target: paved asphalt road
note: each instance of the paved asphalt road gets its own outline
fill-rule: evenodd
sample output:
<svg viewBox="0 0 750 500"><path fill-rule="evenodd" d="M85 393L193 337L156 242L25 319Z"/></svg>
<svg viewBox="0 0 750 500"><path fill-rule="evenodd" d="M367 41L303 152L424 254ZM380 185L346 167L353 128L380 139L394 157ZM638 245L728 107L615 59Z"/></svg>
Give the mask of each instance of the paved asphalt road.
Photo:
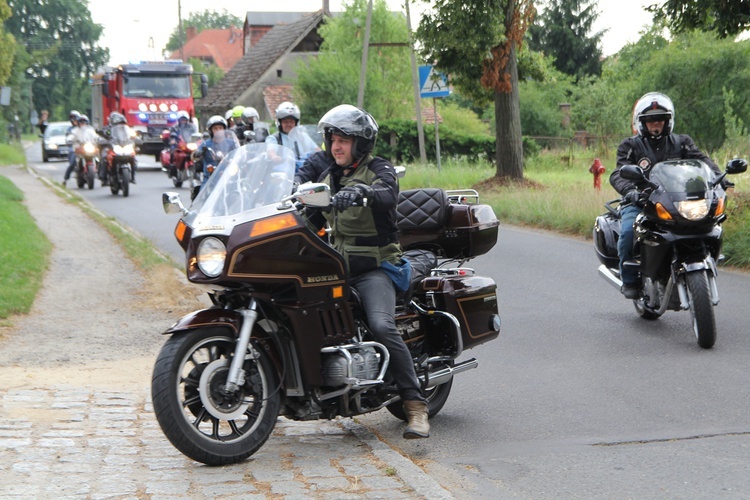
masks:
<svg viewBox="0 0 750 500"><path fill-rule="evenodd" d="M406 442L399 437L400 423L384 411L358 420L377 432L381 439L419 463L444 485L468 498L750 498L750 462L747 455L750 444L750 345L746 316L747 298L750 294L750 275L722 269L718 280L721 302L716 310L719 335L716 346L709 351L699 348L692 333L689 312L668 312L658 321L648 322L638 318L631 304L598 277L592 243L503 225L496 248L469 264L497 281L503 328L499 339L464 353L479 359L479 368L456 377L452 395L441 414L433 420L433 438ZM129 200L115 199L101 187L82 194L102 210L118 218L153 240L164 251L179 258L170 240L176 218L166 223L160 207L160 192L172 188L163 172L143 170ZM61 175L44 166L51 175Z"/></svg>

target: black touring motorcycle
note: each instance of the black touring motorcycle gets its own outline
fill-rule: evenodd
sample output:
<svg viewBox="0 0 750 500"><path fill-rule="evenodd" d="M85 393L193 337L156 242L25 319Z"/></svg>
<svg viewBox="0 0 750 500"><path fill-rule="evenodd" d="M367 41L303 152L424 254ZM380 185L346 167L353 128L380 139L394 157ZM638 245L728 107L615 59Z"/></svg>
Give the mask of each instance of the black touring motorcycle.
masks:
<svg viewBox="0 0 750 500"><path fill-rule="evenodd" d="M307 207L329 207L331 196L326 184L303 184L291 196L296 159L290 148L259 142L231 151L209 178L189 209L183 206L177 193L163 193L164 210L183 213L174 234L186 253L186 278L207 290L214 306L188 314L167 330L169 337L156 360L151 384L154 410L162 430L175 447L191 459L213 466L238 462L255 453L269 437L279 415L294 420L334 419L338 416L349 417L385 408L398 418L407 420L388 368L390 355L383 345L372 340L356 291L347 286L347 273L342 256L327 244L325 231L317 234L305 218ZM422 189L401 192L398 209L401 242L413 267L411 287L399 300L395 323L412 354L417 373L429 402L429 416L436 416L448 399L454 375L478 366L476 359L457 361L464 351L498 337L500 328L495 282L462 265L468 260L489 251L496 243L499 224L491 207L479 204L477 192Z"/></svg>
<svg viewBox="0 0 750 500"><path fill-rule="evenodd" d="M727 217L725 211L727 198L722 182L728 174L743 173L747 168L747 161L740 159L728 161L725 173L718 176L701 160L684 159L660 162L653 166L648 180L639 166L625 165L620 168L620 177L636 182L642 194L644 207L634 223L634 258L622 264L637 269L640 275L639 297L633 301L637 312L643 319L656 320L667 310L690 310L693 320L693 330L699 345L706 349L714 346L717 334L713 307L719 303L717 283L717 265L722 259L722 223ZM619 290L622 285L620 276L617 243L620 232L620 215L617 207L623 199L616 199L605 203L607 212L597 217L593 231L595 250L601 264L598 269L600 275Z"/></svg>

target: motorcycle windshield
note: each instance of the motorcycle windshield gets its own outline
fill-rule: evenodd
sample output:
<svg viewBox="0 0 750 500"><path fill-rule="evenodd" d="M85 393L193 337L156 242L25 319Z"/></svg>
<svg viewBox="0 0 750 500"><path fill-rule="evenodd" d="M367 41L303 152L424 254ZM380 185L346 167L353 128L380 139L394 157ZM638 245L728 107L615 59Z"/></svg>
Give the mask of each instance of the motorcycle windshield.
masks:
<svg viewBox="0 0 750 500"><path fill-rule="evenodd" d="M124 145L132 142L130 135L130 131L128 125L116 125L111 127L111 139L114 144Z"/></svg>
<svg viewBox="0 0 750 500"><path fill-rule="evenodd" d="M282 146L263 143L252 143L233 150L223 160L202 187L192 204L191 210L198 215L210 217L219 217L230 216L266 205L278 204L283 197L292 193L293 181L295 170L295 158L292 151Z"/></svg>
<svg viewBox="0 0 750 500"><path fill-rule="evenodd" d="M666 192L673 193L684 193L691 197L696 197L705 198L711 181L714 177L714 172L709 168L707 164L699 160L672 160L658 163L651 169L650 179L660 184Z"/></svg>

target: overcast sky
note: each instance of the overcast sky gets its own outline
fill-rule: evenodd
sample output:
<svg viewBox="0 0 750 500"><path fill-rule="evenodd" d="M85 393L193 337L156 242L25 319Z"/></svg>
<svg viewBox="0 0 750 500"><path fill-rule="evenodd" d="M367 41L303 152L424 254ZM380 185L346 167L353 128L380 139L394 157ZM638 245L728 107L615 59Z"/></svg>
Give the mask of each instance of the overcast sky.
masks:
<svg viewBox="0 0 750 500"><path fill-rule="evenodd" d="M178 0L129 0L123 4L128 8L114 13L112 0L89 0L89 7L94 22L104 26L104 34L100 42L100 46L109 48L111 56L110 64L117 65L136 59L161 59L161 52L174 28L178 25ZM655 0L598 0L599 19L594 31L607 30L602 40L603 55L612 55L627 43L636 41L643 26L650 23L650 16L643 10L643 6L652 4ZM190 13L211 10L221 13L225 10L243 20L250 7L259 11L311 12L322 8L322 0L278 0L266 2L255 0L248 2L233 0L179 0L182 18L186 19ZM424 2L410 3L412 27L416 28ZM386 0L392 10L403 10L403 0ZM330 0L329 4L332 11L342 11L342 0Z"/></svg>

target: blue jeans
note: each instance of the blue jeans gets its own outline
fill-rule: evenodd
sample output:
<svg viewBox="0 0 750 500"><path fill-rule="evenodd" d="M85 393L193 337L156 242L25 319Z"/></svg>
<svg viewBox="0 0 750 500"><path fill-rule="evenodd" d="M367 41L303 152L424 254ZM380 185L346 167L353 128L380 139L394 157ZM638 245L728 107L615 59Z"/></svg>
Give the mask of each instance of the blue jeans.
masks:
<svg viewBox="0 0 750 500"><path fill-rule="evenodd" d="M623 284L636 284L638 281L638 271L631 268L627 269L623 268L623 261L632 259L633 253L634 230L633 225L637 215L641 213L642 209L634 205L631 205L620 208L621 221L620 234L617 247L620 264L620 273Z"/></svg>
<svg viewBox="0 0 750 500"><path fill-rule="evenodd" d="M402 400L406 401L413 400L424 401L416 374L411 355L403 339L396 328L395 319L396 291L392 280L381 268L357 276L351 279L351 284L360 295L370 329L376 341L384 345L388 351L390 356L389 371L395 380Z"/></svg>
<svg viewBox="0 0 750 500"><path fill-rule="evenodd" d="M71 147L71 151L69 151L68 156L69 165L64 175L64 180L68 180L70 177L75 167L76 163L76 157L75 153L72 149L72 145Z"/></svg>

